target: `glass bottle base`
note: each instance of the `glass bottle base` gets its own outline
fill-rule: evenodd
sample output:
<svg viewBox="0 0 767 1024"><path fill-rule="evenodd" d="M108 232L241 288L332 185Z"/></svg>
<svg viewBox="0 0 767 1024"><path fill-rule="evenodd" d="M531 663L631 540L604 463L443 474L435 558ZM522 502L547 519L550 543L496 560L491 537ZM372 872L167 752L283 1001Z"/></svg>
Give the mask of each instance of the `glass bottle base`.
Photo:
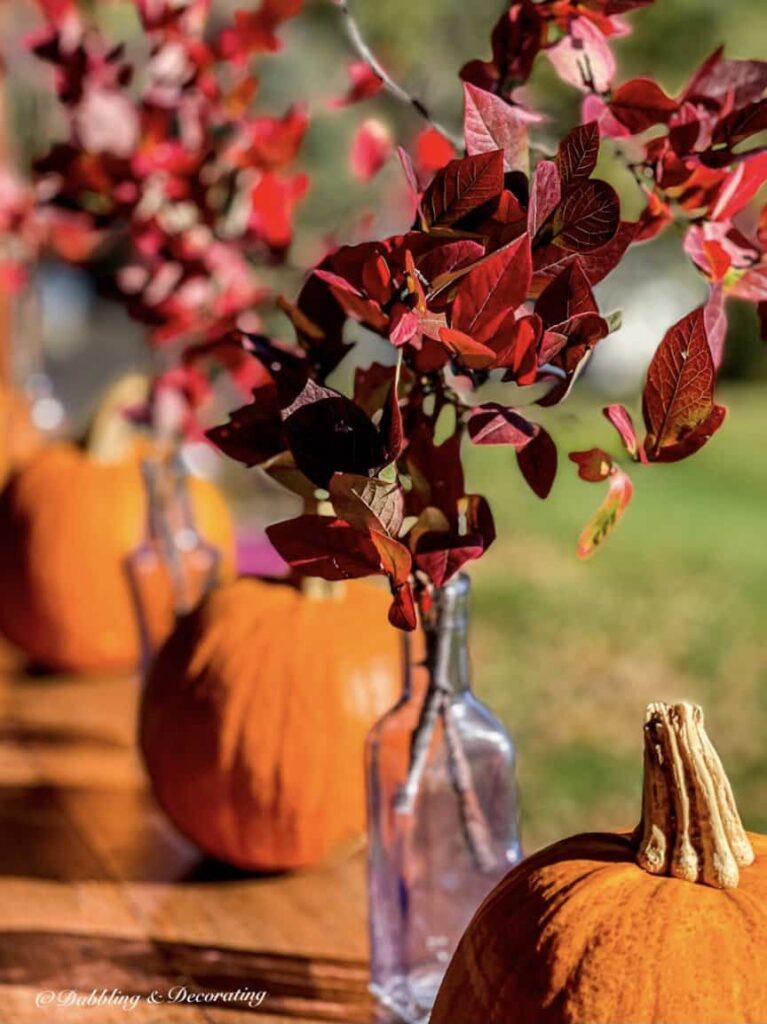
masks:
<svg viewBox="0 0 767 1024"><path fill-rule="evenodd" d="M444 968L435 965L407 975L393 976L385 985L373 984L369 987L382 1006L391 1011L405 1024L427 1024L438 991L444 975Z"/></svg>

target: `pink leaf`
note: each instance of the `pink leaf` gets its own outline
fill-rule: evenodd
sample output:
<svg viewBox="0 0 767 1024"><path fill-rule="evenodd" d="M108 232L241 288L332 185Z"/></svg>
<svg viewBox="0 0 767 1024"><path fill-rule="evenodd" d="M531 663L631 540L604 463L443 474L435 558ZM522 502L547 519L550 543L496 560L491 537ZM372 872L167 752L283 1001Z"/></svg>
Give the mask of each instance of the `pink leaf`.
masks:
<svg viewBox="0 0 767 1024"><path fill-rule="evenodd" d="M527 119L518 112L516 108L499 97L468 83L464 86L465 111L464 116L464 133L467 151L470 155L498 150L503 152L504 171L521 171L527 175L529 168L529 156Z"/></svg>
<svg viewBox="0 0 767 1024"><path fill-rule="evenodd" d="M640 445L632 418L627 409L621 404L613 404L603 408L603 414L619 434L621 441L629 455L635 459L644 456L644 452L640 450Z"/></svg>
<svg viewBox="0 0 767 1024"><path fill-rule="evenodd" d="M605 37L591 21L584 17L577 17L570 22L569 33L553 46L544 51L550 60L560 77L569 84L585 92L594 91L602 94L611 86L615 73L615 64L613 56Z"/></svg>

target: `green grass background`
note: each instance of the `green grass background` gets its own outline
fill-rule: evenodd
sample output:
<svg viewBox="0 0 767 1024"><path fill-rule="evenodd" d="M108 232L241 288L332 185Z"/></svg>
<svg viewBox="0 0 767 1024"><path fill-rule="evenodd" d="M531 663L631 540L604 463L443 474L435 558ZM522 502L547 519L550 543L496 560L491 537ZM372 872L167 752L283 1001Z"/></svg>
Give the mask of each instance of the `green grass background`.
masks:
<svg viewBox="0 0 767 1024"><path fill-rule="evenodd" d="M477 692L495 708L517 739L527 846L534 847L575 830L633 825L639 813L643 712L649 700L683 698L702 702L711 734L728 767L747 826L767 830L767 546L765 535L767 496L763 450L767 421L764 389L741 384L723 391L731 412L723 430L696 457L672 466L631 467L636 493L623 520L608 543L585 563L575 559L575 542L581 526L602 498L603 486L579 481L573 464L563 463L552 495L544 504L527 490L507 449L475 448L468 454L470 487L488 495L495 510L499 539L474 569L472 650ZM602 443L615 447L594 399L573 404L553 430L563 460L568 449Z"/></svg>

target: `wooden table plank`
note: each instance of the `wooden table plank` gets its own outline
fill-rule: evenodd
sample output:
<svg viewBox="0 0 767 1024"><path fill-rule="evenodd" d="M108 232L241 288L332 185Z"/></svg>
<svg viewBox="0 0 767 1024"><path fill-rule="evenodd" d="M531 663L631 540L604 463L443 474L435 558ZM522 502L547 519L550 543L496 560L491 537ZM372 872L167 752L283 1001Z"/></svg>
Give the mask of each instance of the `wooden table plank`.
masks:
<svg viewBox="0 0 767 1024"><path fill-rule="evenodd" d="M6 650L0 652L0 1019L17 1024L67 1021L77 1024L107 1024L128 1019L139 1024L228 1024L331 1021L359 1024L388 1019L375 1013L367 989L364 871L361 852L346 855L318 870L257 878L205 859L170 827L151 799L134 743L138 689L134 679L29 678ZM130 1014L114 998L100 1005L36 1007L34 998L43 990L74 993L65 1000L101 992L142 997ZM190 1001L207 992L246 992L238 1003L167 1002L172 986L184 986ZM260 1006L250 1005L259 991L268 992ZM150 1005L150 993L159 992L163 1005Z"/></svg>

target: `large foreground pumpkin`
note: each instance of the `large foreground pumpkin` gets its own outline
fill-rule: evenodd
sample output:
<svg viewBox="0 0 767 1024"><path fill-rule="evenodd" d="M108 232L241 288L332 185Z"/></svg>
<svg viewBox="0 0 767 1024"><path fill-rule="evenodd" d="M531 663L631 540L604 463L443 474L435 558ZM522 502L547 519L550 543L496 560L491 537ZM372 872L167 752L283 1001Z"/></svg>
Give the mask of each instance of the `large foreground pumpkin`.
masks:
<svg viewBox="0 0 767 1024"><path fill-rule="evenodd" d="M246 869L278 870L312 865L363 829L364 820L363 748L365 736L376 719L395 702L401 685L400 636L387 622L388 595L367 583L351 582L325 596L243 577L214 591L198 609L182 620L157 657L146 686L141 709L141 746L157 799L176 826L208 854Z"/></svg>
<svg viewBox="0 0 767 1024"><path fill-rule="evenodd" d="M722 765L705 733L700 709L688 704L649 706L645 732L645 780L642 821L634 834L586 834L567 839L535 855L513 870L486 899L465 933L449 967L432 1016L432 1024L762 1024L767 1020L767 837L744 833Z"/></svg>
<svg viewBox="0 0 767 1024"><path fill-rule="evenodd" d="M35 662L56 670L96 671L136 667L140 653L135 610L125 569L125 557L141 542L146 525L146 502L138 449L115 462L97 460L72 445L60 443L49 446L13 477L0 498L0 630ZM189 481L196 521L201 534L223 551L225 571L231 571L234 541L231 521L222 497L210 483L195 479Z"/></svg>

